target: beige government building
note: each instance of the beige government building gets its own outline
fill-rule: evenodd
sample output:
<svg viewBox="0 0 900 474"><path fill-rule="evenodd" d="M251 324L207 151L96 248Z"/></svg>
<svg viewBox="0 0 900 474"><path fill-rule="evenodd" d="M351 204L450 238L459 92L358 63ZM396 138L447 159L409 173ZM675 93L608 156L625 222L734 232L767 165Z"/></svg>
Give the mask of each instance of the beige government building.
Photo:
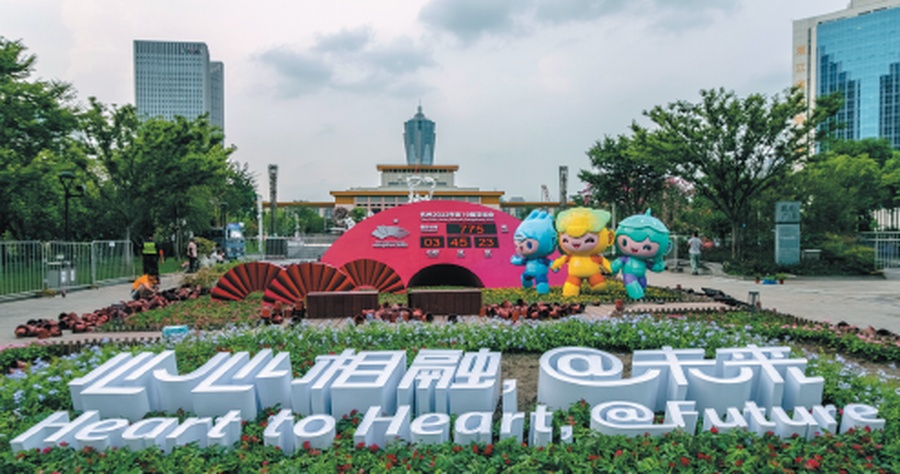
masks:
<svg viewBox="0 0 900 474"><path fill-rule="evenodd" d="M555 207L557 203L541 202L529 202L517 199L511 202L502 201L505 191L484 191L474 187L457 187L455 176L459 165L434 165L435 122L424 116L420 105L416 114L404 124L404 141L406 152L406 164L380 164L375 166L380 175L379 185L374 187L356 187L340 191L330 191L334 202L279 202L278 207L306 207L319 209L321 215L329 215L333 209L341 207L347 209L362 208L373 214L399 205L422 200L451 200L479 204L514 214L516 210L531 207Z"/></svg>

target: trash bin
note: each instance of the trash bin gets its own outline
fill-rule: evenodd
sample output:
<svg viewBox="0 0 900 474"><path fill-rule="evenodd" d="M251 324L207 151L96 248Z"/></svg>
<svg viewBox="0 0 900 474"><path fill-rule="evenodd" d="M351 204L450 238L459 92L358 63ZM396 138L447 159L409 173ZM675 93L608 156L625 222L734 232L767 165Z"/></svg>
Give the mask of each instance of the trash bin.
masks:
<svg viewBox="0 0 900 474"><path fill-rule="evenodd" d="M47 263L47 268L46 287L52 289L58 289L74 285L76 276L74 267L71 261L55 261Z"/></svg>

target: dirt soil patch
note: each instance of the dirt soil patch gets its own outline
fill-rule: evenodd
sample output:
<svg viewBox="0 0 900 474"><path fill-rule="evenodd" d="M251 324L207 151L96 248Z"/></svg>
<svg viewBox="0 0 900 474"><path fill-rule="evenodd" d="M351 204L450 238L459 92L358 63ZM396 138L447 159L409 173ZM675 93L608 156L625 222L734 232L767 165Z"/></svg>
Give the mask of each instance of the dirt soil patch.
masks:
<svg viewBox="0 0 900 474"><path fill-rule="evenodd" d="M537 388L539 376L539 368L540 354L522 353L506 353L502 354L501 371L503 379L517 379L517 399L519 411L531 412L537 404ZM623 378L630 377L632 355L630 353L608 352L620 359L623 364Z"/></svg>

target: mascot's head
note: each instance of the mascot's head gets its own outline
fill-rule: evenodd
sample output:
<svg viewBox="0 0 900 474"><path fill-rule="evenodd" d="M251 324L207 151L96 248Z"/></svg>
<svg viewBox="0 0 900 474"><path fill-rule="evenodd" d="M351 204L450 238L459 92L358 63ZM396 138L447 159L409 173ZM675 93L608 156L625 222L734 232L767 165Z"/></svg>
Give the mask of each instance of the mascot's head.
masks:
<svg viewBox="0 0 900 474"><path fill-rule="evenodd" d="M616 244L619 250L625 255L646 259L650 259L666 254L670 246L668 229L663 222L651 215L649 208L646 213L631 216L621 221L616 230Z"/></svg>
<svg viewBox="0 0 900 474"><path fill-rule="evenodd" d="M554 252L557 242L557 235L553 223L553 218L546 211L534 210L520 224L517 228L514 234L514 239L516 247L516 253L526 258L540 258L545 257Z"/></svg>
<svg viewBox="0 0 900 474"><path fill-rule="evenodd" d="M564 253L576 255L596 255L602 253L607 247L613 243L614 233L606 228L611 216L607 211L578 207L561 212L556 219L556 229L559 234L559 245Z"/></svg>

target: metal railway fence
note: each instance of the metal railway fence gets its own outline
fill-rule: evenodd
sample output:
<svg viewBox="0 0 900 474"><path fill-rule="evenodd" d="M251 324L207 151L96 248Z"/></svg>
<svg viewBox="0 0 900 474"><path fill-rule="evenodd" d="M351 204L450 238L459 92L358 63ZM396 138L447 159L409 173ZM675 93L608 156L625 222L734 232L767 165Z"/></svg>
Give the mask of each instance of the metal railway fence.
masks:
<svg viewBox="0 0 900 474"><path fill-rule="evenodd" d="M246 258L257 260L279 260L284 259L294 261L318 261L337 239L339 235L302 235L304 236L287 238L275 237L263 238L261 242L258 238L247 238L246 243Z"/></svg>
<svg viewBox="0 0 900 474"><path fill-rule="evenodd" d="M135 257L132 242L126 241L62 242L58 241L45 242L30 241L2 241L0 245L0 300L13 299L34 295L45 290L64 290L99 286L132 280L135 276Z"/></svg>

